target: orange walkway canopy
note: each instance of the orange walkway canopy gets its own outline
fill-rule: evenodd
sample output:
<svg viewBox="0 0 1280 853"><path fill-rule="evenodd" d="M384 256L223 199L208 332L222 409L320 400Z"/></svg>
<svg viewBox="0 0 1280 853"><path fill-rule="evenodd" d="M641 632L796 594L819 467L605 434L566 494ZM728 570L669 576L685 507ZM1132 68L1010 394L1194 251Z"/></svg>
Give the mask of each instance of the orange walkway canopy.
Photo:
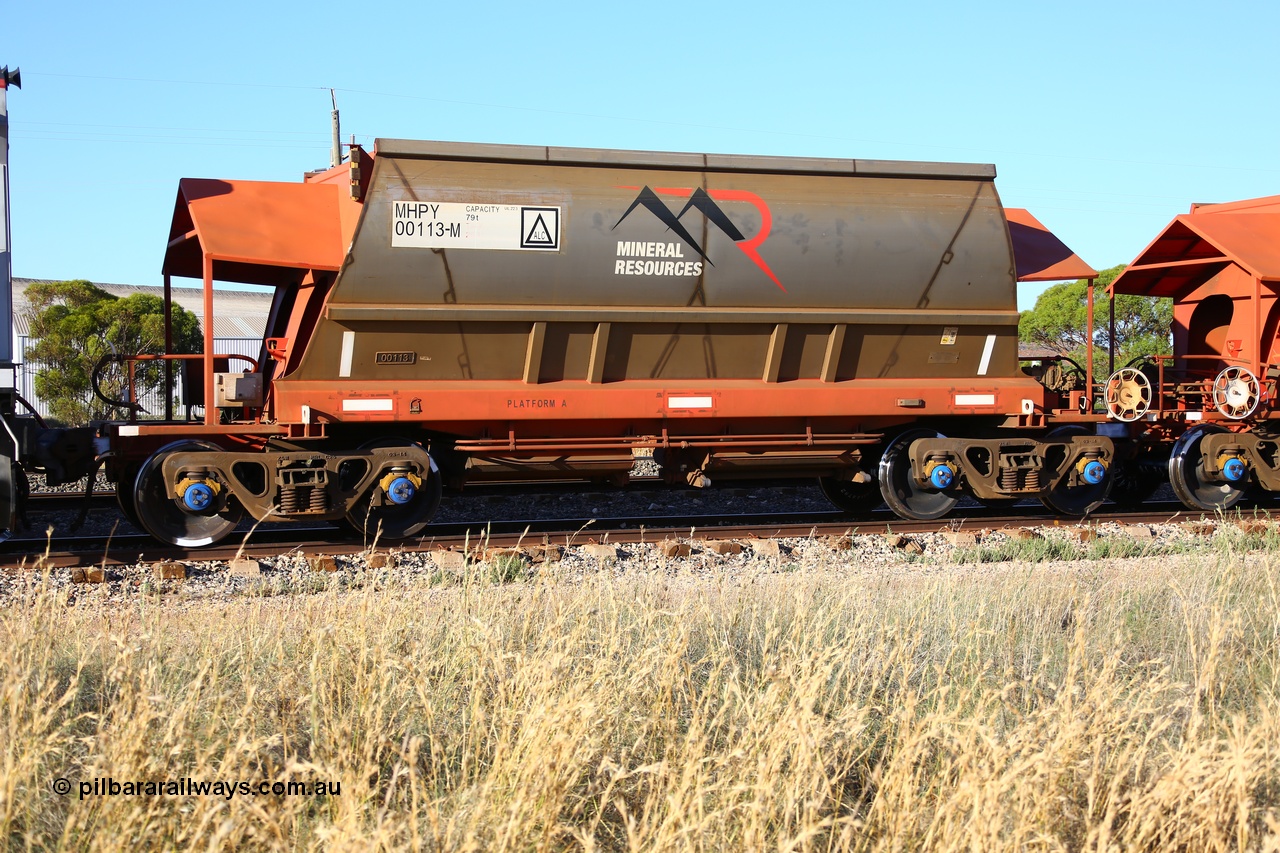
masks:
<svg viewBox="0 0 1280 853"><path fill-rule="evenodd" d="M1015 261L1017 280L1033 282L1059 281L1097 278L1098 272L1088 265L1028 211L1020 208L1006 208L1005 212L1009 227Z"/></svg>
<svg viewBox="0 0 1280 853"><path fill-rule="evenodd" d="M1189 213L1176 216L1152 243L1148 245L1112 284L1113 293L1172 297L1209 279L1230 264L1237 264L1257 280L1280 282L1280 195L1222 204L1194 205Z"/></svg>
<svg viewBox="0 0 1280 853"><path fill-rule="evenodd" d="M346 186L335 183L299 183L181 179L162 271L165 275L202 278L202 253L213 259L215 280L274 285L298 280L300 270L337 270L341 265L345 243L343 239L343 204L354 206Z"/></svg>

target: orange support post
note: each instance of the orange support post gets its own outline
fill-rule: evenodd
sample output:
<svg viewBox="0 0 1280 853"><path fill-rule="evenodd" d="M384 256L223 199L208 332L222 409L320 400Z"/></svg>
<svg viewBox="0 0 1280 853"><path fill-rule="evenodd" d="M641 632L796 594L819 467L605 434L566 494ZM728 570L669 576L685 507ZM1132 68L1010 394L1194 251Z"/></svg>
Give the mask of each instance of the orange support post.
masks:
<svg viewBox="0 0 1280 853"><path fill-rule="evenodd" d="M1086 345L1086 397L1088 413L1092 413L1094 408L1093 402L1094 398L1093 393L1094 378L1093 373L1094 310L1095 278L1088 278L1087 283L1087 322Z"/></svg>
<svg viewBox="0 0 1280 853"><path fill-rule="evenodd" d="M1264 380L1262 365L1264 356L1262 350L1264 343L1262 339L1263 326L1262 313L1262 281L1260 277L1254 276L1253 306L1254 310L1253 319L1253 334L1250 339L1255 342L1252 367L1253 373L1260 381Z"/></svg>
<svg viewBox="0 0 1280 853"><path fill-rule="evenodd" d="M204 366L204 396L205 416L204 421L206 426L215 426L218 422L215 400L214 377L214 318L213 295L213 261L206 251L203 256Z"/></svg>
<svg viewBox="0 0 1280 853"><path fill-rule="evenodd" d="M170 355L173 349L172 326L172 297L171 276L166 272L163 276L164 308L164 324L165 334L164 355ZM172 366L166 359L164 363L165 377L165 421L173 421L173 377Z"/></svg>

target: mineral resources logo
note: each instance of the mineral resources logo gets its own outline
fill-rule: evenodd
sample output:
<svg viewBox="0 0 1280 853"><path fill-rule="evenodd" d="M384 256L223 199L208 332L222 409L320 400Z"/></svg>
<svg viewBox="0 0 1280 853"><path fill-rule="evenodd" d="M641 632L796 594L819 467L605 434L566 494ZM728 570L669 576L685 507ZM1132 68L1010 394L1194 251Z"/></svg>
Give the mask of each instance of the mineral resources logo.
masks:
<svg viewBox="0 0 1280 853"><path fill-rule="evenodd" d="M763 199L753 193L739 190L705 190L701 188L618 187L619 189L639 190L638 195L613 227L614 230L639 207L646 209L690 247L702 261L684 259L682 244L675 242L646 242L618 241L615 274L696 276L702 274L703 262L715 266L702 247L680 221L690 209L702 213L709 222L731 239L740 250L782 291L787 291L757 251L768 237L772 222L770 209ZM761 213L761 228L754 238L747 239L716 202L748 202ZM678 214L669 209L660 196L685 197L687 201Z"/></svg>

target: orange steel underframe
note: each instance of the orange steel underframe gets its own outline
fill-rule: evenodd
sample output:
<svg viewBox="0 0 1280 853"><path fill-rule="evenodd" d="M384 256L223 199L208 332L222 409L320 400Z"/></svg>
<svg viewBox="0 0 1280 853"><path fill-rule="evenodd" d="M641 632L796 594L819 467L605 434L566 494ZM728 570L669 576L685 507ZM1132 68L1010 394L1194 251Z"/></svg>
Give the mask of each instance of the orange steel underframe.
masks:
<svg viewBox="0 0 1280 853"><path fill-rule="evenodd" d="M699 422L700 432L719 431L727 421L747 421L830 418L843 421L984 415L1001 416L1018 415L1028 399L1037 412L1044 412L1045 390L1034 378L974 377L970 378L913 379L906 388L902 379L863 379L832 383L806 379L768 386L757 380L681 381L632 380L606 384L572 380L531 386L518 381L405 382L393 380L362 380L357 389L346 380L276 380L272 391L277 419L283 423L371 423L386 422L478 424L513 423L528 425L544 422L576 422L630 421L681 424L689 431ZM387 401L384 411L344 411L344 401ZM710 407L672 408L673 397L710 398ZM956 394L993 396L991 405L956 405Z"/></svg>

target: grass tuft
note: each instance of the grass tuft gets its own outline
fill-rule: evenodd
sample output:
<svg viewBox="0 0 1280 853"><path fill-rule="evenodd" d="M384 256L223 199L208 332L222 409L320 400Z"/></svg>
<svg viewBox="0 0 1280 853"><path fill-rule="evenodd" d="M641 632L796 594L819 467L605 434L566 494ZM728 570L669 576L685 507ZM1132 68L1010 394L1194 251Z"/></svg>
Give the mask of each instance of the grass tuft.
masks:
<svg viewBox="0 0 1280 853"><path fill-rule="evenodd" d="M477 563L447 585L327 584L303 594L188 602L180 609L151 597L129 606L89 600L68 607L44 577L0 613L0 837L11 847L68 850L212 848L569 850L1274 849L1280 841L1280 578L1273 551L1246 556L1230 551L1050 568L1032 562L973 571L777 572L772 566L715 576L603 573L572 582L510 563ZM322 781L341 790L320 796L79 796L79 783L101 780ZM1016 543L1021 557L1063 553L1050 539ZM1134 547L1117 544L1072 546L1078 555L1115 556ZM1015 559L1013 545L988 548L994 562ZM57 778L72 782L67 797L50 792Z"/></svg>

